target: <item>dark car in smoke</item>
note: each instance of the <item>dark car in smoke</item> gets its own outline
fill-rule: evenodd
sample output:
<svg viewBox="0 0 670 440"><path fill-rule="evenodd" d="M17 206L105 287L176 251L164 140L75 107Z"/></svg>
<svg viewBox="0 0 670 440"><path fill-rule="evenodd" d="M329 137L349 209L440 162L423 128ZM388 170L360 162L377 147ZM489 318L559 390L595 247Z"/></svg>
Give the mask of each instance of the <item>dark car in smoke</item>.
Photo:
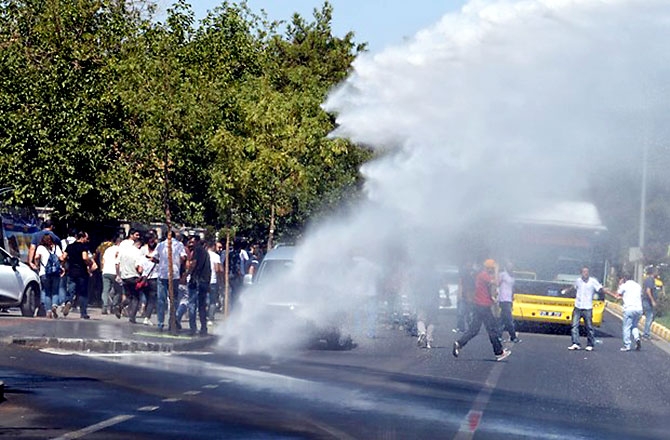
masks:
<svg viewBox="0 0 670 440"><path fill-rule="evenodd" d="M295 246L278 246L268 252L262 260L250 286L252 292L257 289L262 289L268 295L263 304L271 318L286 320L299 323L306 336L307 343L310 348L341 349L349 349L353 347L352 337L343 334L338 324L329 322L317 322L313 319L304 317L302 313L307 306L300 299L293 296L291 290L280 287L279 281L292 269L296 252Z"/></svg>

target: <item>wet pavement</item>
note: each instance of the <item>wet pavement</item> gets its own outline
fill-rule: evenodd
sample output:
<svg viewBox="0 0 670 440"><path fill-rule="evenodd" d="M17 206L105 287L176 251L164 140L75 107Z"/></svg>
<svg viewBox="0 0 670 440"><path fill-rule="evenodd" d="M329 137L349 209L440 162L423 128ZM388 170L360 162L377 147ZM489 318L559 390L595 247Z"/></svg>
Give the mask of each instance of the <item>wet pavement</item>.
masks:
<svg viewBox="0 0 670 440"><path fill-rule="evenodd" d="M166 331L161 331L154 325L143 325L139 317L137 324L131 324L126 316L119 319L114 315L103 315L100 308L88 308L90 319L81 319L78 312L73 311L66 317L59 316L58 320L38 317L28 318L20 316L18 310L10 309L9 313L0 313L0 343L21 345L38 348L55 348L74 351L84 351L108 353L146 351L157 352L190 351L204 349L217 341L215 335L199 336L189 336L188 331L188 322L181 322L185 329L176 335ZM152 320L155 325L156 321L155 315Z"/></svg>

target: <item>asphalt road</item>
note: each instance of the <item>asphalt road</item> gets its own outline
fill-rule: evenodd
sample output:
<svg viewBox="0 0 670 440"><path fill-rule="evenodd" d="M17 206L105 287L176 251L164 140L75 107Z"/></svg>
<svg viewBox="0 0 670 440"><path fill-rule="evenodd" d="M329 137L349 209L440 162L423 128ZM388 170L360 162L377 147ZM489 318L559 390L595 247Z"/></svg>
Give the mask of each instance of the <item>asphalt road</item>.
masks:
<svg viewBox="0 0 670 440"><path fill-rule="evenodd" d="M496 363L484 330L455 359L451 354L453 311L446 311L438 324L435 349L417 349L415 339L396 329L384 329L377 340L363 340L351 351L307 350L284 357L240 356L221 347L208 353L107 355L55 354L0 345L0 375L6 383L5 400L0 406L0 434L21 438L141 439L146 438L332 438L379 439L436 438L456 439L545 438L570 439L669 438L670 376L666 343L646 343L640 352L620 353L621 321L607 314L594 352L566 350L571 341L567 333L533 328L521 333L522 343L512 345L512 357Z"/></svg>

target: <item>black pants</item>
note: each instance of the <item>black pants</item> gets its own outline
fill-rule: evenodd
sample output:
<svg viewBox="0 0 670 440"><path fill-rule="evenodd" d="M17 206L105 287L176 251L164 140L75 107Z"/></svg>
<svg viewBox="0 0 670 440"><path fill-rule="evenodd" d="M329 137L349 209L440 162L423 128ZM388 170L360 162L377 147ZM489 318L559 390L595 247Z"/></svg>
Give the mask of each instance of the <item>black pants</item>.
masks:
<svg viewBox="0 0 670 440"><path fill-rule="evenodd" d="M122 280L125 293L126 297L121 304L121 309L129 306L128 312L129 322L135 323L140 300L140 292L136 289L136 284L138 280L138 277L133 277Z"/></svg>
<svg viewBox="0 0 670 440"><path fill-rule="evenodd" d="M158 279L154 278L147 279L148 285L143 291L146 297L146 306L143 318L147 318L150 319L156 308L157 300L157 293Z"/></svg>
<svg viewBox="0 0 670 440"><path fill-rule="evenodd" d="M500 320L501 334L505 331L509 332L510 339L513 341L517 339L517 337L514 325L512 314L512 302L500 302L501 313Z"/></svg>
<svg viewBox="0 0 670 440"><path fill-rule="evenodd" d="M475 304L472 307L472 320L471 325L466 332L458 341L459 346L463 347L473 338L478 334L482 324L484 324L489 336L493 349L495 355L499 355L503 353L502 345L498 337L499 336L497 320L493 315L490 306L483 306Z"/></svg>

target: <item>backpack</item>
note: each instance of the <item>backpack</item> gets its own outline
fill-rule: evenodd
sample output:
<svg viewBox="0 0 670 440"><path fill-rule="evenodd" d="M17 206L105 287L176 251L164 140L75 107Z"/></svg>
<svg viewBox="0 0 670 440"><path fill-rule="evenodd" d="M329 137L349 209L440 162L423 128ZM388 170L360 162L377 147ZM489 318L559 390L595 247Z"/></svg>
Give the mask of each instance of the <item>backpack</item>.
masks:
<svg viewBox="0 0 670 440"><path fill-rule="evenodd" d="M56 256L56 251L52 252L49 251L49 257L47 262L45 266L45 274L48 275L60 274L61 270L61 265L57 255Z"/></svg>

